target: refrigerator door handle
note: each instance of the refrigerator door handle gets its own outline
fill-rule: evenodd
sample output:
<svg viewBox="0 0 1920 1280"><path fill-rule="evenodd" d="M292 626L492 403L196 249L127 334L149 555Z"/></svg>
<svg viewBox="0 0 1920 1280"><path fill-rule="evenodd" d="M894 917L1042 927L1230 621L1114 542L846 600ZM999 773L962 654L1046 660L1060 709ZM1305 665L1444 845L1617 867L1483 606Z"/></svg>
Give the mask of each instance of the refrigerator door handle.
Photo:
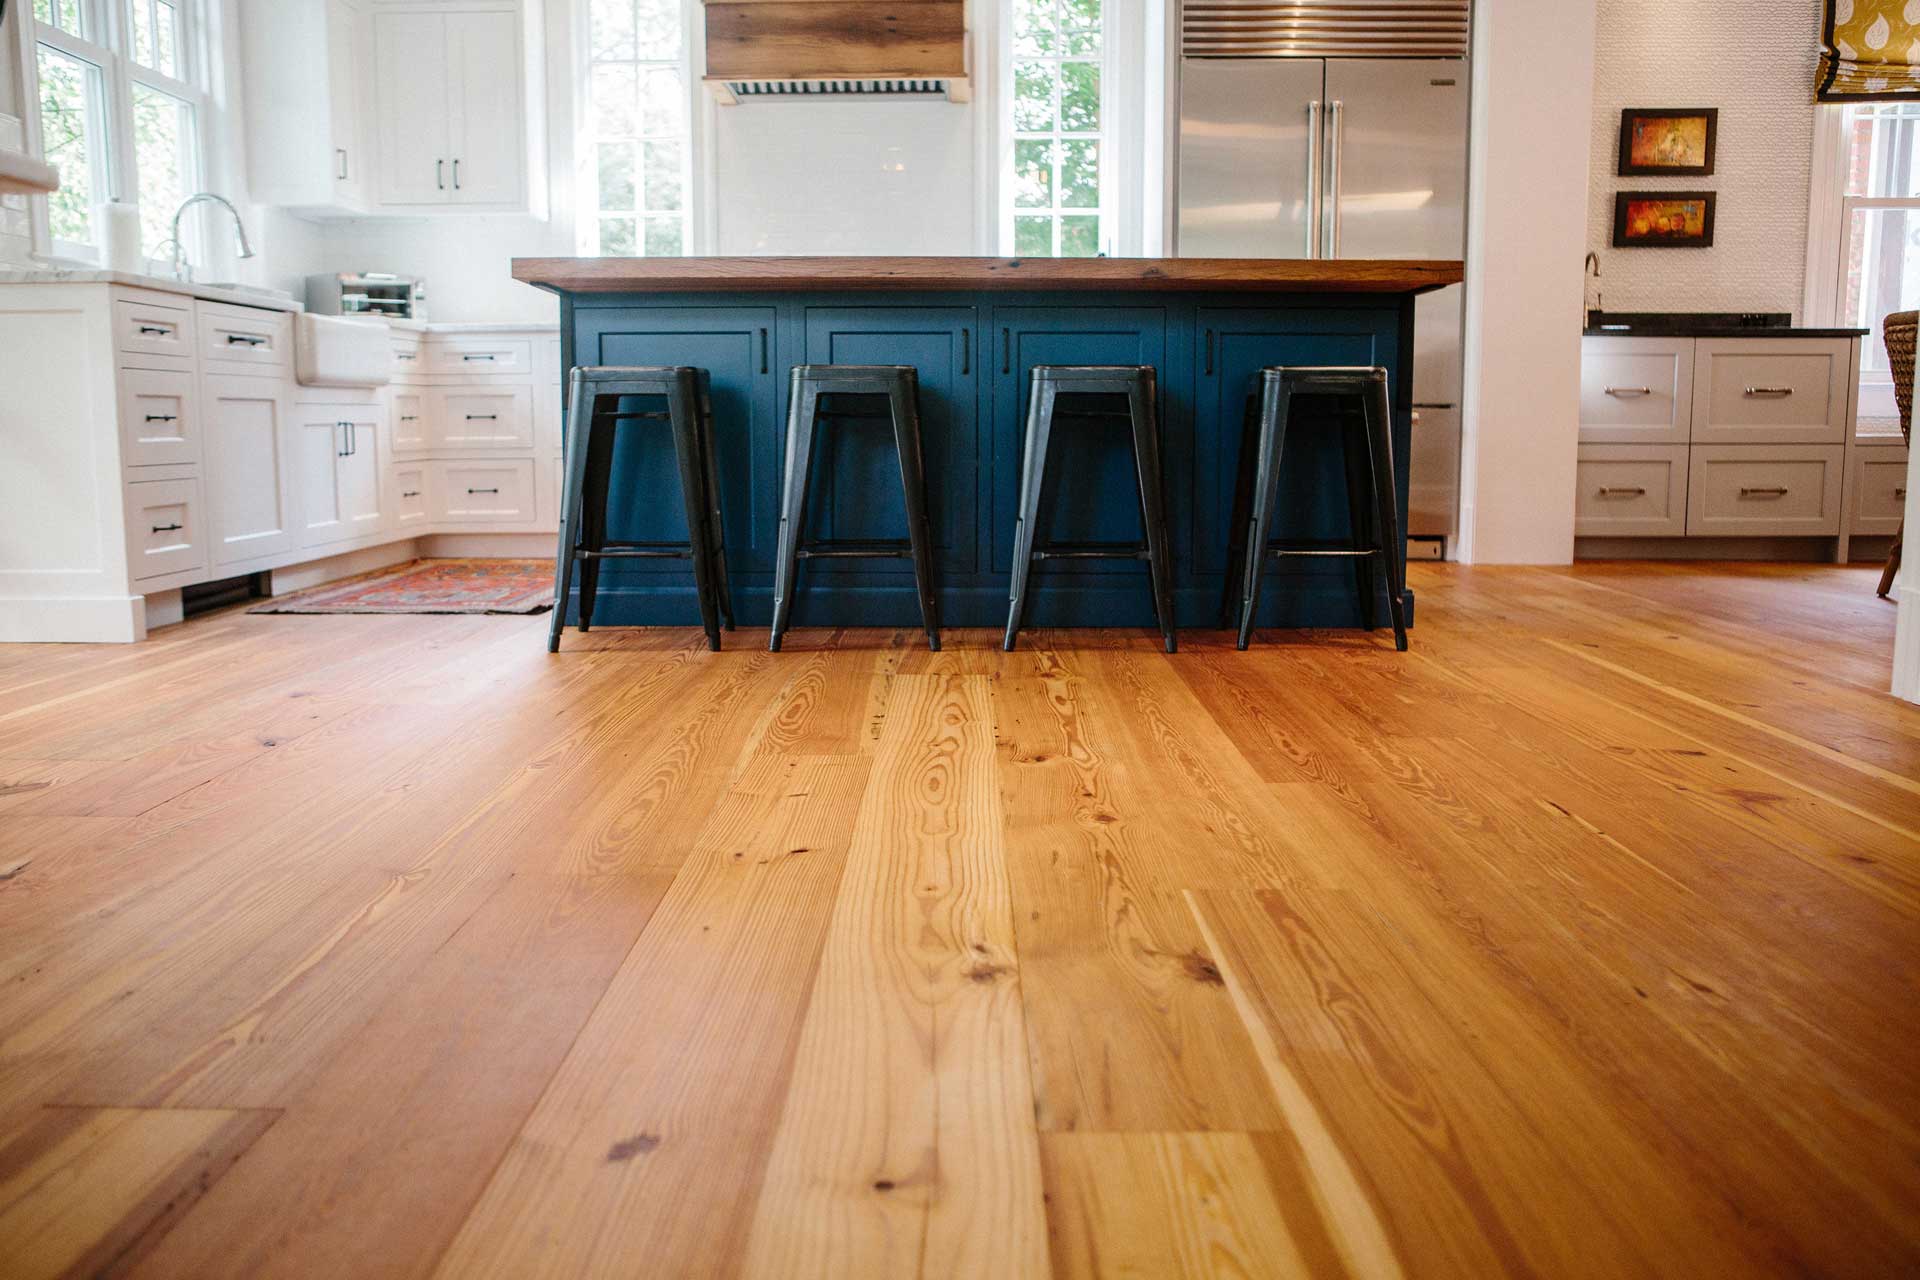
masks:
<svg viewBox="0 0 1920 1280"><path fill-rule="evenodd" d="M1323 142L1321 122L1322 102L1315 98L1307 104L1307 131L1308 149L1305 199L1306 211L1306 257L1310 259L1320 257L1322 207L1320 181L1323 164Z"/></svg>
<svg viewBox="0 0 1920 1280"><path fill-rule="evenodd" d="M1342 188L1341 171L1343 136L1343 101L1335 99L1329 105L1327 113L1326 141L1327 167L1325 206L1321 216L1324 230L1325 244L1322 256L1331 259L1340 257Z"/></svg>

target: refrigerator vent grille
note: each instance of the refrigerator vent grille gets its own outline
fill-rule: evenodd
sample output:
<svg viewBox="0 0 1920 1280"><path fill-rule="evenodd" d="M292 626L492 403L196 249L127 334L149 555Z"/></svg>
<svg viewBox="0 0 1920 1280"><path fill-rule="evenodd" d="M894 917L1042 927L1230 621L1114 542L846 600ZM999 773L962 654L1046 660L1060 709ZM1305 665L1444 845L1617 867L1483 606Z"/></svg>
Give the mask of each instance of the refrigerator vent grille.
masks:
<svg viewBox="0 0 1920 1280"><path fill-rule="evenodd" d="M1426 58L1466 57L1468 53L1470 0L1185 0L1182 16L1182 53L1189 58L1324 58L1329 57Z"/></svg>
<svg viewBox="0 0 1920 1280"><path fill-rule="evenodd" d="M739 80L725 80L726 88L739 98L784 98L852 95L857 96L939 96L948 93L948 82L942 79L897 79Z"/></svg>

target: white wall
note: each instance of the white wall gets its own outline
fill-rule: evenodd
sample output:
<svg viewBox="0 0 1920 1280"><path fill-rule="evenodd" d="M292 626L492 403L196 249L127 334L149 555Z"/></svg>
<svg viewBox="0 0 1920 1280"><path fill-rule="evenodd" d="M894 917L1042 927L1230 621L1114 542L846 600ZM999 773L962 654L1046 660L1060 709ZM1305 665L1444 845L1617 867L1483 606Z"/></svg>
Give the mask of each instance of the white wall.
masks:
<svg viewBox="0 0 1920 1280"><path fill-rule="evenodd" d="M983 252L976 222L974 108L941 100L828 100L797 103L743 103L714 112L716 249L723 254L836 254L947 255Z"/></svg>
<svg viewBox="0 0 1920 1280"><path fill-rule="evenodd" d="M1475 15L1466 295L1462 468L1459 559L1480 563L1565 563L1572 559L1579 378L1584 212L1588 203L1588 154L1596 0L1480 0Z"/></svg>
<svg viewBox="0 0 1920 1280"><path fill-rule="evenodd" d="M1818 0L1692 0L1679 7L1670 0L1603 0L1597 18L1587 233L1588 246L1601 256L1603 305L1611 310L1799 311L1802 301L1820 7ZM1620 111L1627 108L1718 107L1717 171L1708 177L1653 178L1617 176ZM1613 198L1618 190L1716 190L1715 244L1705 250L1611 249ZM1550 60L1563 63L1566 51L1555 45Z"/></svg>

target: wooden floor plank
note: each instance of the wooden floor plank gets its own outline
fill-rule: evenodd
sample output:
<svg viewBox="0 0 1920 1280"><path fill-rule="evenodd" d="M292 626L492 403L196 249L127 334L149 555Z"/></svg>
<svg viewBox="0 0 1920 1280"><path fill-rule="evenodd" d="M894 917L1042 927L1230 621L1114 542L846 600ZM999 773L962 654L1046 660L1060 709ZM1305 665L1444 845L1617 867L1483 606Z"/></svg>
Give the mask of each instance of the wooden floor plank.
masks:
<svg viewBox="0 0 1920 1280"><path fill-rule="evenodd" d="M985 676L924 675L897 677L872 777L854 822L843 885L828 930L769 1167L759 1196L743 1274L750 1277L993 1275L1018 1278L1046 1273L1046 1230L993 756L992 713Z"/></svg>
<svg viewBox="0 0 1920 1280"><path fill-rule="evenodd" d="M11 1280L119 1275L150 1250L276 1119L272 1112L53 1108L40 1111L0 1149L0 1266Z"/></svg>

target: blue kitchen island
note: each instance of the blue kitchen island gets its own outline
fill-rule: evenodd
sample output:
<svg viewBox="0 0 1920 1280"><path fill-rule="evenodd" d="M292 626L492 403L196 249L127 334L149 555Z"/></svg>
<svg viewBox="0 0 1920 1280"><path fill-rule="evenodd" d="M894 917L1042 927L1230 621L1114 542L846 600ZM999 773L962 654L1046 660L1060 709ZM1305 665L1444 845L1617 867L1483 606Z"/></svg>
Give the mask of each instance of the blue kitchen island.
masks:
<svg viewBox="0 0 1920 1280"><path fill-rule="evenodd" d="M900 364L917 368L943 625L998 627L1005 622L1029 371L1036 364L1147 364L1157 368L1179 625L1214 626L1219 606L1247 380L1269 365L1384 365L1390 377L1397 499L1406 528L1414 296L1462 280L1458 261L1209 259L737 258L516 259L514 278L560 295L563 365L694 365L710 370L729 570L740 623L764 626L770 615L789 368L797 363ZM1064 423L1057 427L1043 535L1064 541L1137 538L1139 518L1126 431ZM889 428L880 423L825 432L816 451L808 522L816 536L870 540L904 535L904 512ZM1143 563L1065 560L1035 569L1028 626L1153 626L1152 603ZM909 561L808 561L802 569L794 625L919 625ZM686 537L670 443L638 431L623 431L610 492L609 536L637 541ZM1276 538L1346 539L1345 467L1332 434L1299 421L1289 431ZM595 613L596 625L695 624L699 615L684 561L625 561L604 566ZM1357 626L1352 569L1346 561L1296 560L1276 563L1263 595L1261 626Z"/></svg>

